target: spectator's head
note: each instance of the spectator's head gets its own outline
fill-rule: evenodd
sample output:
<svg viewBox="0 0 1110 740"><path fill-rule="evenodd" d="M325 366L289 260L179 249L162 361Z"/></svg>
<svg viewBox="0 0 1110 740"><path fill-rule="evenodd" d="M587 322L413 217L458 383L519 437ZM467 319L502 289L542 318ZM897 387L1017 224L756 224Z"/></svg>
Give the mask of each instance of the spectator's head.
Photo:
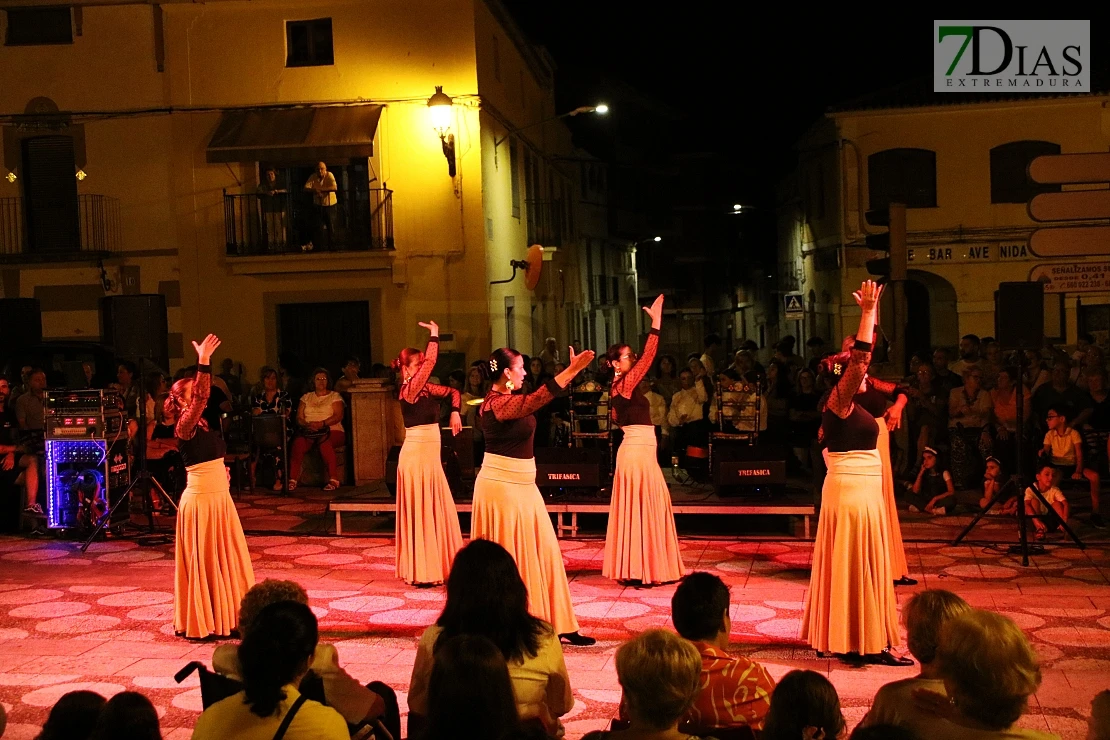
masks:
<svg viewBox="0 0 1110 740"><path fill-rule="evenodd" d="M767 369L766 378L769 383L774 382L781 386L779 390L782 391L784 386L789 383L789 371L786 366L782 361L776 359L768 362Z"/></svg>
<svg viewBox="0 0 1110 740"><path fill-rule="evenodd" d="M799 391L803 393L814 393L816 388L816 378L812 370L804 368L799 371L797 379Z"/></svg>
<svg viewBox="0 0 1110 740"><path fill-rule="evenodd" d="M553 371L556 376L566 370L567 367L565 363L561 362L556 362L553 367Z"/></svg>
<svg viewBox="0 0 1110 740"><path fill-rule="evenodd" d="M619 684L623 690L623 702L633 725L647 730L662 731L676 728L680 720L695 700L700 687L701 656L691 643L666 630L652 628L620 646L615 657Z"/></svg>
<svg viewBox="0 0 1110 740"><path fill-rule="evenodd" d="M1067 428L1068 417L1067 416L1068 412L1066 407L1062 405L1052 405L1049 409L1046 415L1046 425L1049 430L1063 430Z"/></svg>
<svg viewBox="0 0 1110 740"><path fill-rule="evenodd" d="M467 375L467 382L464 390L472 395L478 396L483 395L485 391L484 382L484 376L480 367L472 365L469 369Z"/></svg>
<svg viewBox="0 0 1110 740"><path fill-rule="evenodd" d="M902 615L907 632L908 647L911 653L923 666L932 664L935 658L941 632L948 621L970 610L970 605L957 595L946 590L932 589L917 593L906 603Z"/></svg>
<svg viewBox="0 0 1110 740"><path fill-rule="evenodd" d="M1021 629L1009 618L989 611L974 609L952 618L943 627L937 652L940 671L948 695L961 715L993 730L1004 730L1014 724L1026 709L1028 699L1041 684L1041 671L1037 657Z"/></svg>
<svg viewBox="0 0 1110 740"><path fill-rule="evenodd" d="M91 740L162 740L158 715L153 705L147 697L140 693L127 691L119 693L109 699L101 711L94 730L90 736Z"/></svg>
<svg viewBox="0 0 1110 740"><path fill-rule="evenodd" d="M754 367L754 357L750 351L746 350L739 350L734 354L733 365L739 373L744 374L751 371Z"/></svg>
<svg viewBox="0 0 1110 740"><path fill-rule="evenodd" d="M662 378L675 378L678 368L677 360L670 354L660 356L657 372L657 377Z"/></svg>
<svg viewBox="0 0 1110 740"><path fill-rule="evenodd" d="M936 468L938 456L936 450L931 447L925 447L922 456L922 463L924 468L928 470Z"/></svg>
<svg viewBox="0 0 1110 740"><path fill-rule="evenodd" d="M1091 704L1091 711L1088 723L1088 732L1086 740L1110 740L1110 689L1101 692L1094 697Z"/></svg>
<svg viewBox="0 0 1110 740"><path fill-rule="evenodd" d="M961 358L967 361L973 361L979 359L980 339L977 335L972 334L968 334L961 337L959 344Z"/></svg>
<svg viewBox="0 0 1110 740"><path fill-rule="evenodd" d="M307 605L283 600L263 608L253 620L249 631L245 632L238 649L245 695L245 703L249 705L252 713L260 717L271 717L277 712L280 702L286 698L285 686L298 684L308 670L318 642L317 619Z"/></svg>
<svg viewBox="0 0 1110 740"><path fill-rule="evenodd" d="M455 370L448 374L448 385L452 388L459 391L463 391L466 381L466 374L461 370Z"/></svg>
<svg viewBox="0 0 1110 740"><path fill-rule="evenodd" d="M721 345L721 338L715 333L710 333L704 337L704 346L706 351L708 352L715 349Z"/></svg>
<svg viewBox="0 0 1110 740"><path fill-rule="evenodd" d="M983 352L987 361L996 366L1001 363L1001 358L1002 354L1001 347L998 342L993 341L983 343Z"/></svg>
<svg viewBox="0 0 1110 740"><path fill-rule="evenodd" d="M1035 483L1042 492L1048 491L1055 483L1057 470L1050 462L1044 461L1036 465Z"/></svg>
<svg viewBox="0 0 1110 740"><path fill-rule="evenodd" d="M117 380L119 384L125 388L130 388L135 376L138 372L135 364L129 360L122 360L118 363L117 370Z"/></svg>
<svg viewBox="0 0 1110 740"><path fill-rule="evenodd" d="M29 382L31 373L34 367L28 366L24 366L21 368L20 377L21 383L26 386Z"/></svg>
<svg viewBox="0 0 1110 740"><path fill-rule="evenodd" d="M234 364L233 359L229 358L224 358L221 363L221 367L224 374L231 374Z"/></svg>
<svg viewBox="0 0 1110 740"><path fill-rule="evenodd" d="M928 388L932 383L936 376L936 371L933 365L926 363L922 363L919 367L917 373L918 386L923 389Z"/></svg>
<svg viewBox="0 0 1110 740"><path fill-rule="evenodd" d="M1088 369L1085 374L1087 382L1088 391L1091 393L1100 393L1107 388L1107 379L1106 372L1103 368L1099 367L1100 368Z"/></svg>
<svg viewBox="0 0 1110 740"><path fill-rule="evenodd" d="M524 358L520 353L510 347L503 347L496 350L489 356L488 371L491 383L503 385L510 390L522 388L525 376Z"/></svg>
<svg viewBox="0 0 1110 740"><path fill-rule="evenodd" d="M723 648L727 646L731 629L731 620L729 614L729 590L722 580L715 575L704 572L695 572L685 577L675 591L671 602L672 620L678 633L687 640L711 643Z"/></svg>
<svg viewBox="0 0 1110 740"><path fill-rule="evenodd" d="M312 373L313 389L317 395L324 395L330 391L331 387L331 379L330 374L325 368L317 367Z"/></svg>
<svg viewBox="0 0 1110 740"><path fill-rule="evenodd" d="M982 388L982 371L977 365L970 365L964 369L962 375L967 393L973 395Z"/></svg>
<svg viewBox="0 0 1110 740"><path fill-rule="evenodd" d="M1052 366L1051 376L1051 380L1054 387L1062 389L1070 385L1070 363L1058 360Z"/></svg>
<svg viewBox="0 0 1110 740"><path fill-rule="evenodd" d="M772 697L762 736L763 740L792 740L821 737L828 740L846 737L847 729L836 690L824 675L808 670L794 670L786 674L778 683Z"/></svg>
<svg viewBox="0 0 1110 740"><path fill-rule="evenodd" d="M682 389L687 390L694 388L694 374L688 369L683 369L679 374L679 380Z"/></svg>
<svg viewBox="0 0 1110 740"><path fill-rule="evenodd" d="M919 352L915 352L911 357L909 363L909 374L912 376L916 376L918 370L922 364L929 364L928 356Z"/></svg>
<svg viewBox="0 0 1110 740"><path fill-rule="evenodd" d="M267 167L264 172L265 181L271 185L275 183L277 179L277 173L275 167Z"/></svg>
<svg viewBox="0 0 1110 740"><path fill-rule="evenodd" d="M943 347L937 347L933 353L933 365L935 370L941 374L947 372L949 361L949 354L947 349Z"/></svg>
<svg viewBox="0 0 1110 740"><path fill-rule="evenodd" d="M991 480L999 480L1002 475L1001 462L996 458L990 455L985 462L985 477Z"/></svg>
<svg viewBox="0 0 1110 740"><path fill-rule="evenodd" d="M645 376L640 382L638 386L638 390L645 395L651 392L653 392L652 389L651 381Z"/></svg>
<svg viewBox="0 0 1110 740"><path fill-rule="evenodd" d="M858 725L848 740L921 740L913 730L905 726L889 724L878 724L865 727Z"/></svg>
<svg viewBox="0 0 1110 740"><path fill-rule="evenodd" d="M557 345L555 337L547 337L545 340L545 348L549 353L553 354L557 352Z"/></svg>
<svg viewBox="0 0 1110 740"><path fill-rule="evenodd" d="M358 379L361 366L361 362L358 357L353 355L347 357L342 368L342 374L350 380Z"/></svg>
<svg viewBox="0 0 1110 740"><path fill-rule="evenodd" d="M306 591L297 583L293 581L273 579L266 579L251 587L244 596L240 604L239 625L240 633L245 636L261 611L266 607L272 604L288 601L308 605L309 601Z"/></svg>
<svg viewBox="0 0 1110 740"><path fill-rule="evenodd" d="M475 634L487 637L500 649L506 660L523 659L537 654L542 634L550 627L529 614L527 590L512 556L500 545L484 538L470 541L455 557L447 580L447 602L437 622L443 630L439 642L461 634Z"/></svg>
<svg viewBox="0 0 1110 740"><path fill-rule="evenodd" d="M401 350L398 356L391 361L390 366L392 371L401 375L402 380L406 380L415 375L424 359L424 353L418 349L410 347Z"/></svg>
<svg viewBox="0 0 1110 740"><path fill-rule="evenodd" d="M106 703L105 698L99 694L91 691L72 691L61 696L50 711L37 740L85 740L89 738Z"/></svg>
<svg viewBox="0 0 1110 740"><path fill-rule="evenodd" d="M759 345L753 340L748 339L741 346L741 348L750 352L755 353L759 351Z"/></svg>
<svg viewBox="0 0 1110 740"><path fill-rule="evenodd" d="M327 168L326 163L321 161L317 165L317 175L320 177L324 177L327 173Z"/></svg>
<svg viewBox="0 0 1110 740"><path fill-rule="evenodd" d="M1092 344L1085 350L1082 360L1084 367L1092 370L1097 369L1104 369L1104 354L1102 349L1097 345Z"/></svg>
<svg viewBox="0 0 1110 740"><path fill-rule="evenodd" d="M606 353L606 360L615 373L622 375L630 372L637 360L637 355L628 344L613 344L608 349Z"/></svg>
<svg viewBox="0 0 1110 740"><path fill-rule="evenodd" d="M29 382L29 387L32 391L41 392L45 390L47 386L47 379L45 371L40 368L36 368L31 371Z"/></svg>
<svg viewBox="0 0 1110 740"><path fill-rule="evenodd" d="M996 389L1004 393L1008 393L1014 389L1017 379L1019 371L1015 368L1004 366L999 371L996 381Z"/></svg>
<svg viewBox="0 0 1110 740"><path fill-rule="evenodd" d="M4 377L0 377L0 407L5 406L11 394L10 382Z"/></svg>
<svg viewBox="0 0 1110 740"><path fill-rule="evenodd" d="M274 391L279 389L279 377L277 372L273 367L265 366L261 372L261 377L263 388L268 391Z"/></svg>
<svg viewBox="0 0 1110 740"><path fill-rule="evenodd" d="M533 356L529 362L529 369L530 373L533 378L539 378L544 375L544 364L542 359L538 356Z"/></svg>
<svg viewBox="0 0 1110 740"><path fill-rule="evenodd" d="M705 367L700 358L690 358L688 362L688 369L696 376L704 375L706 371Z"/></svg>
<svg viewBox="0 0 1110 740"><path fill-rule="evenodd" d="M786 335L780 340L776 346L777 351L784 357L789 357L793 355L797 339L791 335Z"/></svg>
<svg viewBox="0 0 1110 740"><path fill-rule="evenodd" d="M506 660L493 642L479 635L463 634L438 642L434 651L434 661L428 685L428 726L425 738L437 740L466 736L477 738L500 738L518 727L520 722Z"/></svg>

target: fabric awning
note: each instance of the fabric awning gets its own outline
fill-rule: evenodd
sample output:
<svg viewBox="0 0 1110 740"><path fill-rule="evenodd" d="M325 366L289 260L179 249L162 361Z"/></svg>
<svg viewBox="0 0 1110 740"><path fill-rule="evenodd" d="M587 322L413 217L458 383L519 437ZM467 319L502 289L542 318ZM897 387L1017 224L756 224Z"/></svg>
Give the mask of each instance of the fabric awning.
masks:
<svg viewBox="0 0 1110 740"><path fill-rule="evenodd" d="M224 112L207 149L207 162L212 163L239 162L263 162L276 164L305 165L319 161L338 162L354 158L372 157L374 137L382 109L380 105L231 111Z"/></svg>

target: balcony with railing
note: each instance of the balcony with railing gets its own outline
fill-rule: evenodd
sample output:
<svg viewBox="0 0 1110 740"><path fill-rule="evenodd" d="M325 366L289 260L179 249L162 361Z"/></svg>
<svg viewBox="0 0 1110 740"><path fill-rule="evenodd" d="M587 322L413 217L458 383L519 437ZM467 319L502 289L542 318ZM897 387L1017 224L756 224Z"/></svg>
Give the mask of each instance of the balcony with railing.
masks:
<svg viewBox="0 0 1110 740"><path fill-rule="evenodd" d="M241 257L322 252L385 252L394 250L392 202L393 190L381 188L367 189L351 198L342 198L334 208L331 220L333 226L331 235L324 229L320 209L313 204L311 195L300 193L283 193L272 195L224 193L224 216L227 256Z"/></svg>
<svg viewBox="0 0 1110 740"><path fill-rule="evenodd" d="M527 217L527 233L528 245L537 244L546 247L565 247L572 237L571 216L568 202L561 200L530 200L525 200Z"/></svg>
<svg viewBox="0 0 1110 740"><path fill-rule="evenodd" d="M28 200L20 197L0 198L0 263L18 263L62 261L97 261L122 251L120 204L117 199L101 195L83 194L77 196L76 201L70 198Z"/></svg>

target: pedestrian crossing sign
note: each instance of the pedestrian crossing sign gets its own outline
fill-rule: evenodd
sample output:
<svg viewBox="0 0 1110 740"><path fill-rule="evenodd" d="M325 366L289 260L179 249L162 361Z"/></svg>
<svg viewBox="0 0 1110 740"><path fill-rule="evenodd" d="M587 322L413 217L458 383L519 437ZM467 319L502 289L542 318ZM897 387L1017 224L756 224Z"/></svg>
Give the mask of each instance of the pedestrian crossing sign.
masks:
<svg viewBox="0 0 1110 740"><path fill-rule="evenodd" d="M794 294L783 295L785 311L785 320L789 321L796 320L800 320L804 319L804 310L802 300L802 296Z"/></svg>

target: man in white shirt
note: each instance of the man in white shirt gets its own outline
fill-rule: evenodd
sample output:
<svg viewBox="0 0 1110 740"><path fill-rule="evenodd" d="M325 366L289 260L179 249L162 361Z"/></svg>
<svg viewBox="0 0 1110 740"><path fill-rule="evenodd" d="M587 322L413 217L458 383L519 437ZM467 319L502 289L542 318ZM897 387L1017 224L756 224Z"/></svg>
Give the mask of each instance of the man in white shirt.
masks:
<svg viewBox="0 0 1110 740"><path fill-rule="evenodd" d="M703 378L695 379L693 373L687 369L683 369L679 375L681 387L672 397L670 410L667 417L667 421L672 430L672 442L675 454L682 455L688 446L700 441L706 434L706 422L704 418L704 405L709 401Z"/></svg>
<svg viewBox="0 0 1110 740"><path fill-rule="evenodd" d="M337 183L334 175L327 170L326 163L320 161L317 166L317 173L309 178L305 185L304 189L313 193L314 204L317 214L316 241L323 243L323 236L322 231L327 230L327 250L331 251L333 247L333 238L337 200ZM312 249L311 242L308 248Z"/></svg>

